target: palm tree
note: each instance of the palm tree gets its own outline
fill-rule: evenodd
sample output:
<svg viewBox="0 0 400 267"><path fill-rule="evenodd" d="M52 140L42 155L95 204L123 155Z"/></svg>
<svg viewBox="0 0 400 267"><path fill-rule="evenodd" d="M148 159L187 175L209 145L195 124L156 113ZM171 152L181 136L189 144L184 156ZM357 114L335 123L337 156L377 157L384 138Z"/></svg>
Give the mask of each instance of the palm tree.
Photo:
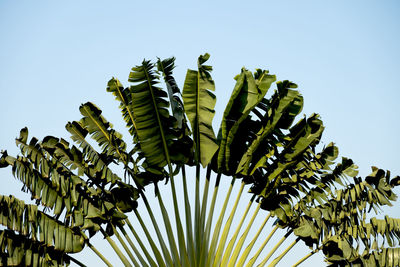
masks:
<svg viewBox="0 0 400 267"><path fill-rule="evenodd" d="M23 191L29 192L36 204L27 204L13 196L0 196L0 222L5 228L0 231L1 266L63 266L72 263L85 266L73 256L88 246L107 266L111 265L91 241L94 235L103 235L125 266L263 266L267 264L274 266L298 243L303 243L310 248L310 253L292 262L296 266L318 251L322 251L328 264L332 266L398 266L400 262L400 220L388 217L378 219L368 214L373 209L377 214L382 206L391 205L396 198L392 188L400 184L400 177L390 178L390 173L374 167L371 174L363 179L358 176L357 166L348 158L338 158L338 148L332 143L323 147L319 144L324 127L317 113L294 121L303 108L303 98L291 81L279 81L265 70L258 69L253 73L244 68L235 78L236 84L224 112L217 138L212 127L216 99L213 93L215 87L211 75L212 67L205 64L210 55L206 54L198 57L198 70L188 70L181 94L173 76L174 58L159 60L155 63L144 60L141 65L134 67L129 76L130 87L125 87L115 78L110 80L107 88L116 98L132 139L127 144L94 104L89 102L80 106L82 117L79 121L68 122L66 127L75 145L61 138L49 136L40 141L35 138L28 139L28 129L22 129L16 141L22 153L15 158L2 151L0 167L11 167L14 176L24 184ZM283 237L264 255L262 251L279 228ZM295 240L276 255L279 246L292 235ZM222 201L216 201L222 184L229 186ZM148 200L150 187L154 188L157 207ZM272 229L262 231L269 220L274 220ZM232 201L232 194L235 184L239 184L236 198ZM147 224L143 219L144 213L150 217L152 225ZM267 90L276 85L275 91L266 98ZM172 196L171 204L164 199L166 192ZM167 183L170 189L159 190L163 183ZM194 177L186 178L192 168ZM163 78L166 90L159 86ZM182 185L182 194L178 189L177 184ZM245 187L250 193L243 194ZM243 215L236 219L237 212ZM161 213L158 219L156 209Z"/></svg>

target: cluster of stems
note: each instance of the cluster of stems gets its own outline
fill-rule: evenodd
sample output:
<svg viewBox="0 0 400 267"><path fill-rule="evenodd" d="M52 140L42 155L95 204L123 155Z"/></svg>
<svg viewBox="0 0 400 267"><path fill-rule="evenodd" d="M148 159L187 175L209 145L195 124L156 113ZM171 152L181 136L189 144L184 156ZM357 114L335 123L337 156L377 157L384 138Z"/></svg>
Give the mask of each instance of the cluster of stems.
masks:
<svg viewBox="0 0 400 267"><path fill-rule="evenodd" d="M152 223L153 230L148 228L138 210L134 210L135 217L146 238L147 243L141 238L128 218L124 220L124 225L112 225L112 229L118 242L126 253L125 255L114 240L103 229L99 230L125 266L150 267L164 266L169 267L195 266L201 267L216 266L254 266L267 245L279 228L277 225L273 226L269 233L256 251L252 253L253 249L263 230L271 217L271 215L260 212L261 204L256 202L256 197L252 196L247 205L232 234L229 236L237 209L245 187L245 183L241 182L236 198L231 207L228 218L224 220L230 202L233 189L237 179L232 179L216 221L213 221L216 209L217 197L220 188L221 174L217 174L211 200L208 201L211 176L211 168L207 169L203 188L202 197L200 191L201 175L200 166L196 166L194 219L193 220L188 189L185 166L181 168L182 178L185 225L185 230L181 218L176 187L173 175L172 168L170 168L170 186L173 202L176 229L172 228L171 216L168 212L163 200L162 195L157 185L155 186L158 205L162 215L162 219L167 238L162 233L160 222L155 216L154 210L143 192L140 196ZM281 260L298 242L298 237L284 249L274 260L270 261L272 257L288 237L292 236L293 231L289 229L261 261L257 266L276 266ZM244 246L251 228L260 213L265 217L252 239ZM108 266L112 266L110 262L86 238L88 247ZM297 266L303 262L318 251L318 249L310 252L292 266ZM255 210L242 231L242 229L251 209L256 204ZM127 226L136 243L131 238L126 229ZM75 261L78 265L84 266L81 262ZM157 237L157 243L152 239Z"/></svg>

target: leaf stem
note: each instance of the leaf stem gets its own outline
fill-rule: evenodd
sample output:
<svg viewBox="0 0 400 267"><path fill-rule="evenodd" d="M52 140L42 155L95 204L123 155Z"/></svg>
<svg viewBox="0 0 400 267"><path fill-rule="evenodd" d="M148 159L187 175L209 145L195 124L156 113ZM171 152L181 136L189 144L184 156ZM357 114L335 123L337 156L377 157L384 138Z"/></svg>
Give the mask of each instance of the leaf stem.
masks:
<svg viewBox="0 0 400 267"><path fill-rule="evenodd" d="M263 243L257 251L256 253L250 260L247 264L246 267L250 267L254 265L255 261L256 261L260 254L267 244L278 228L278 226L276 225L267 237Z"/></svg>
<svg viewBox="0 0 400 267"><path fill-rule="evenodd" d="M238 258L239 254L241 250L252 225L260 209L262 203L258 203L257 207L253 214L253 215L244 232L240 238L234 250L231 258L228 263L228 266L235 266L235 264ZM264 226L268 220L270 215L268 215L259 230L254 237L255 240L259 235ZM252 245L256 241L252 242L254 242L249 244L249 249L246 248L245 253L244 251L243 255L247 252L249 253L252 247ZM238 266L243 266L243 262L238 263L242 265ZM247 258L247 256L244 257Z"/></svg>
<svg viewBox="0 0 400 267"><path fill-rule="evenodd" d="M92 251L98 256L99 256L102 261L108 266L110 267L114 266L98 251L90 242L87 242L87 244Z"/></svg>
<svg viewBox="0 0 400 267"><path fill-rule="evenodd" d="M222 225L223 220L230 197L236 178L232 178L230 186L226 195L225 200L218 219L215 226L213 235L211 243L208 254L207 255L207 262L206 266L211 266L211 265L214 261L215 255L215 251L216 249L219 236Z"/></svg>
<svg viewBox="0 0 400 267"><path fill-rule="evenodd" d="M318 248L312 251L302 258L291 267L295 267L299 265L309 258L310 257L316 253L319 252L320 248Z"/></svg>
<svg viewBox="0 0 400 267"><path fill-rule="evenodd" d="M112 267L112 264L97 250L89 241L89 239L83 231L80 232L83 237L84 237L85 241L90 249L103 261L106 265L110 267L110 266Z"/></svg>
<svg viewBox="0 0 400 267"><path fill-rule="evenodd" d="M215 205L219 187L219 185L221 178L221 173L218 173L217 175L210 207L207 218L206 228L205 229L203 242L202 247L200 264L199 266L203 267L206 262L206 253L208 256L208 252L210 237L212 221L214 213Z"/></svg>
<svg viewBox="0 0 400 267"><path fill-rule="evenodd" d="M161 211L164 223L165 228L167 235L170 247L172 251L172 256L174 264L172 265L177 266L181 266L179 254L177 248L175 241L175 239L170 220L169 219L169 215L166 209L157 185L156 186L156 192L158 201ZM157 223L154 219L153 224L157 224Z"/></svg>
<svg viewBox="0 0 400 267"><path fill-rule="evenodd" d="M129 249L127 245L124 240L123 240L118 232L114 226L112 224L112 228L113 230L115 235L122 246L127 253L132 262L135 266L140 267L140 266L134 257L132 253Z"/></svg>
<svg viewBox="0 0 400 267"><path fill-rule="evenodd" d="M191 213L190 201L189 200L187 186L186 175L185 166L182 166L182 170L183 188L184 192L185 210L186 227L187 245L187 249L190 260L190 266L195 266L195 262L196 262L195 258L194 251L193 228L192 230L193 225Z"/></svg>
<svg viewBox="0 0 400 267"><path fill-rule="evenodd" d="M165 265L160 252L149 234L148 230L147 229L142 223L144 221L139 220L140 223L143 229L152 249L157 261L160 266L165 267ZM124 220L127 224L130 230L139 244L146 257L152 266L157 266L155 262L153 260L146 248L133 227L130 222L128 218Z"/></svg>
<svg viewBox="0 0 400 267"><path fill-rule="evenodd" d="M103 235L109 243L120 259L124 265L124 266L128 267L132 266L122 252L115 243L101 227L100 230Z"/></svg>
<svg viewBox="0 0 400 267"><path fill-rule="evenodd" d="M151 219L152 223L157 235L158 239L160 243L161 249L165 259L165 261L168 266L172 266L173 265L171 256L168 249L167 248L158 226L157 222L155 218L147 200L147 199L143 193L141 195ZM151 242L153 237L152 237L148 231L146 226L143 221L138 211L134 210L135 214L139 221L142 226L142 227L146 234L147 239Z"/></svg>
<svg viewBox="0 0 400 267"><path fill-rule="evenodd" d="M79 266L84 267L85 267L87 266L83 264L83 263L69 255L67 255L69 260L73 262Z"/></svg>
<svg viewBox="0 0 400 267"><path fill-rule="evenodd" d="M292 232L294 230L291 230L285 234L275 246L271 249L269 253L264 259L257 267L261 267L265 265L268 261L270 258L276 251L280 246L287 238Z"/></svg>
<svg viewBox="0 0 400 267"><path fill-rule="evenodd" d="M201 242L202 244L205 237L203 233L204 233L206 220L206 216L207 204L210 181L211 171L211 167L209 164L207 168L206 176L203 193L201 208L200 218L200 222L201 234L202 232L201 238L202 238Z"/></svg>
<svg viewBox="0 0 400 267"><path fill-rule="evenodd" d="M171 167L170 170L170 183L172 192L174 208L175 217L178 239L180 258L181 264L184 266L188 266L189 262L188 253L186 249L186 244L181 220L180 215L177 199L177 197L174 180L172 169Z"/></svg>
<svg viewBox="0 0 400 267"><path fill-rule="evenodd" d="M230 242L229 242L227 247L224 252L221 265L223 266L227 266L227 265L233 249L233 247L236 241L239 234L241 228L254 201L255 197L254 195L253 195L247 206L245 211L238 225L237 226L233 236L231 238Z"/></svg>
<svg viewBox="0 0 400 267"><path fill-rule="evenodd" d="M233 207L223 230L221 238L220 238L217 250L216 256L214 260L213 266L215 267L220 266L222 259L223 253L228 235L232 224L233 219L235 214L242 194L244 189L245 184L243 181L239 190ZM247 209L247 213L249 211L248 210L249 206Z"/></svg>
<svg viewBox="0 0 400 267"><path fill-rule="evenodd" d="M130 246L138 258L143 267L147 267L149 266L144 259L141 254L133 243L131 239L125 230L122 226L119 226L119 228L125 238L128 242ZM156 266L155 262L151 261L151 266L156 267Z"/></svg>
<svg viewBox="0 0 400 267"><path fill-rule="evenodd" d="M194 236L195 252L196 262L200 262L201 248L200 240L201 236L200 227L200 187L200 163L198 162L196 166L196 171L195 192L195 211L194 232Z"/></svg>
<svg viewBox="0 0 400 267"><path fill-rule="evenodd" d="M273 261L269 266L269 267L273 267L277 265L282 258L289 252L291 248L293 248L295 244L299 241L299 238L295 238L297 239L293 241L279 256L273 260ZM262 266L264 266L263 264Z"/></svg>

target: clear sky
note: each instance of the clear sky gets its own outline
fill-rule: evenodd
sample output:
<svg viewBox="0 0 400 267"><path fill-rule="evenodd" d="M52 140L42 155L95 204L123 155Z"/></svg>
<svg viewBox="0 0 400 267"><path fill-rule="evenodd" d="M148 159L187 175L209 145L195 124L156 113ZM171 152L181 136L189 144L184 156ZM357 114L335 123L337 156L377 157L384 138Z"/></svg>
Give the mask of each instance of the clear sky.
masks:
<svg viewBox="0 0 400 267"><path fill-rule="evenodd" d="M363 176L369 174L372 165L391 170L393 175L400 175L399 156L399 124L400 16L400 1L233 1L80 1L2 1L0 3L0 126L0 149L7 149L12 156L17 153L14 140L21 128L27 126L31 135L40 139L47 135L69 137L64 127L66 122L80 119L78 105L90 100L102 108L106 118L114 124L115 128L127 136L117 103L113 100L113 96L105 91L107 81L114 76L126 85L130 68L146 59L176 57L176 78L181 88L187 68L195 68L197 57L206 52L210 53L217 98L215 125L216 132L225 105L234 85L233 77L240 72L241 67L268 69L281 80L286 79L296 82L305 98L304 114L320 113L326 127L323 143L334 141L339 147L342 156L351 157L358 165ZM21 185L14 181L10 170L0 169L0 194L15 194L22 199L23 193L18 192ZM90 253L80 257L87 263L95 263ZM388 211L391 216L400 217L400 211L393 208ZM309 261L322 262L322 256L315 256ZM298 255L306 254L306 249Z"/></svg>

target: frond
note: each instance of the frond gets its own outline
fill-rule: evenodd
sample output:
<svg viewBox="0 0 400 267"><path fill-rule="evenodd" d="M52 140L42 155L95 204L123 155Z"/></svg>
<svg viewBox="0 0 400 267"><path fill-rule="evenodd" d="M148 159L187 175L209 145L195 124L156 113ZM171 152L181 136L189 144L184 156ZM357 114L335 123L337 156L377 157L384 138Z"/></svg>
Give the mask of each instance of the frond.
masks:
<svg viewBox="0 0 400 267"><path fill-rule="evenodd" d="M0 230L0 266L65 266L69 266L71 257L64 252L56 250L55 247L46 245L39 241L34 241L21 234L17 234L10 230Z"/></svg>
<svg viewBox="0 0 400 267"><path fill-rule="evenodd" d="M78 233L78 234L71 228L67 227L61 222L38 210L36 205L28 205L12 196L9 197L0 195L0 223L8 228L8 229L16 231L32 240L41 242L48 246L52 247L56 250L67 253L71 252L74 253L81 251L84 246L84 238Z"/></svg>
<svg viewBox="0 0 400 267"><path fill-rule="evenodd" d="M206 54L198 58L198 70L188 70L186 76L183 89L183 97L185 112L191 124L195 146L195 153L196 161L201 163L204 168L211 160L218 148L215 135L212 126L212 120L215 114L214 108L216 101L215 95L211 92L215 90L215 86L210 74L212 67L204 64L209 58L209 54Z"/></svg>

